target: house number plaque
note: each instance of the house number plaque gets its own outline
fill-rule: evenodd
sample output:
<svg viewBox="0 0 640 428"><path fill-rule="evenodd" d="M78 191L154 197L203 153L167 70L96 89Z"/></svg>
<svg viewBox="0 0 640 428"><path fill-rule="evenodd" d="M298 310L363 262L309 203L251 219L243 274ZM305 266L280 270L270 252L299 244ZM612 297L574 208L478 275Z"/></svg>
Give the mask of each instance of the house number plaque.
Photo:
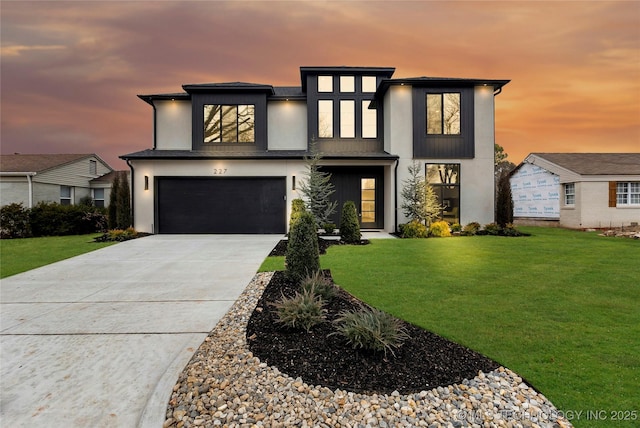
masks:
<svg viewBox="0 0 640 428"><path fill-rule="evenodd" d="M213 169L213 174L215 175L219 175L226 174L227 170L227 168L217 168Z"/></svg>

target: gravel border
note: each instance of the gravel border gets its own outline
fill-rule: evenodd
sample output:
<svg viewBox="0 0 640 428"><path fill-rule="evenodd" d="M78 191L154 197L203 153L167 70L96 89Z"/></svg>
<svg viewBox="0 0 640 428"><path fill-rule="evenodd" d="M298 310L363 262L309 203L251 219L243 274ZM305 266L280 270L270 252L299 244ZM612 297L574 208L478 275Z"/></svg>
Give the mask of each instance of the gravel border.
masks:
<svg viewBox="0 0 640 428"><path fill-rule="evenodd" d="M395 392L389 395L368 395L306 384L300 378L294 379L263 363L249 351L246 342L246 325L259 299L274 273L257 273L245 290L229 311L207 337L179 377L168 404L163 427L283 427L287 426L314 427L518 427L564 428L572 426L546 398L527 385L518 375L503 367L489 373L480 373L474 378L458 384L407 395Z"/></svg>

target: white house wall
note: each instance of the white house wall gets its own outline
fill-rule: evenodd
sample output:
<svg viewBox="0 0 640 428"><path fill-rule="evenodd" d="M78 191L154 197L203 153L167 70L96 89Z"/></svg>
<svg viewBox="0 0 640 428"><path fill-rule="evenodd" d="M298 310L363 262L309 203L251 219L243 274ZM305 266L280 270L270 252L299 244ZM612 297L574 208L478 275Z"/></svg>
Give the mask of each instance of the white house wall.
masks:
<svg viewBox="0 0 640 428"><path fill-rule="evenodd" d="M154 104L156 108L156 149L161 150L191 150L192 146L192 105L190 101L166 100L168 101L155 101Z"/></svg>
<svg viewBox="0 0 640 428"><path fill-rule="evenodd" d="M267 106L268 128L268 150L307 150L307 108L305 102L283 101L276 102L270 102Z"/></svg>
<svg viewBox="0 0 640 428"><path fill-rule="evenodd" d="M565 227L574 228L603 228L627 226L634 222L640 224L640 207L608 207L609 187L608 180L604 181L584 181L576 184L576 204L574 210L563 208L561 214L560 224ZM627 180L630 181L639 181L640 177L635 180ZM628 181L620 179L619 181Z"/></svg>
<svg viewBox="0 0 640 428"><path fill-rule="evenodd" d="M26 175L24 176L5 176L1 177L0 186L0 206L4 206L13 203L22 203L24 207L29 207L29 187Z"/></svg>

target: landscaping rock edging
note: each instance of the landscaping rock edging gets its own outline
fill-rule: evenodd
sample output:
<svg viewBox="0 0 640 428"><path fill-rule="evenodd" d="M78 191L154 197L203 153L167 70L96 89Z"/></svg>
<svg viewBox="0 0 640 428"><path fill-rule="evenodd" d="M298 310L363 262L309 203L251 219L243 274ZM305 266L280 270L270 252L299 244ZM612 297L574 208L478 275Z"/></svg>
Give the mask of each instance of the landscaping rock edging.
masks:
<svg viewBox="0 0 640 428"><path fill-rule="evenodd" d="M483 373L462 383L406 395L395 392L387 395L368 395L306 384L300 378L294 379L263 363L249 351L246 341L246 325L264 289L271 279L272 273L258 273L232 307L207 337L179 377L168 403L164 427L281 427L293 425L305 427L397 427L484 426L486 422L499 427L572 427L566 418L542 395L526 384L518 375L503 367L489 373Z"/></svg>

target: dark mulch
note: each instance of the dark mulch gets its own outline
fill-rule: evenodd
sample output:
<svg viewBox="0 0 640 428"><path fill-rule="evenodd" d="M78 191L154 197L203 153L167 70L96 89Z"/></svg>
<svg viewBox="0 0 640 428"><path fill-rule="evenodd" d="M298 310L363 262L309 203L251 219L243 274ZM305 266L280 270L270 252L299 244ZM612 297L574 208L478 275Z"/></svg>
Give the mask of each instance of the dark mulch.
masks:
<svg viewBox="0 0 640 428"><path fill-rule="evenodd" d="M405 323L409 338L395 351L395 355L352 349L340 335L331 335L335 330L331 322L343 311L357 309L364 304L337 286L338 296L325 306L327 313L326 321L312 328L311 332L290 330L276 323L275 311L271 303L278 301L284 296L292 296L298 287L286 280L283 272L276 272L264 292L247 324L247 338L250 350L262 361L295 378L300 377L308 384L325 386L331 389L340 389L363 393L389 394L396 390L402 394L412 393L461 382L464 378L474 378L479 371L488 372L497 368L499 364L471 350L411 324Z"/></svg>
<svg viewBox="0 0 640 428"><path fill-rule="evenodd" d="M327 249L328 248L333 245L347 245L342 241L338 239L328 239L318 238L319 248L319 254L325 254ZM287 245L288 241L286 240L282 240L278 242L278 243L270 253L269 256L286 256ZM361 240L359 245L365 245L369 244L369 240Z"/></svg>

